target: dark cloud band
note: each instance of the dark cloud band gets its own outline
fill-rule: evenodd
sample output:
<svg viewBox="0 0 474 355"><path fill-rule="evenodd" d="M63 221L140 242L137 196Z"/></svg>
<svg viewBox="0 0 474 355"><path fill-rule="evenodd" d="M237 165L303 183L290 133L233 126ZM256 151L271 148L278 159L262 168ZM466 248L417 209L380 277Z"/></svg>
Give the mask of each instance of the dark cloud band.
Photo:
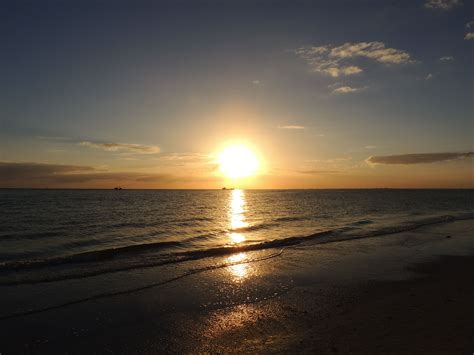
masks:
<svg viewBox="0 0 474 355"><path fill-rule="evenodd" d="M129 182L160 183L164 183L181 182L187 180L185 178L168 174L150 173L120 172L103 172L89 166L61 165L57 164L30 163L8 162L0 162L0 187L29 186L37 186L76 185L87 184L95 182L110 182L111 186L117 183Z"/></svg>
<svg viewBox="0 0 474 355"><path fill-rule="evenodd" d="M396 155L382 156L372 156L367 159L367 162L373 164L393 164L404 165L415 164L432 163L474 157L474 152L456 152L454 153L435 153L413 154Z"/></svg>

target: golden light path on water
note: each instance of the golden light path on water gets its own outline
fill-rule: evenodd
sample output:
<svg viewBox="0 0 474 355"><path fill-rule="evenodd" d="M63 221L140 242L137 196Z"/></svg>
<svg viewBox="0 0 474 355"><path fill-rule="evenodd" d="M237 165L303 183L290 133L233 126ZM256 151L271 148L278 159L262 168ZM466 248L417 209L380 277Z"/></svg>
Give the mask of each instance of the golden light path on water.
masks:
<svg viewBox="0 0 474 355"><path fill-rule="evenodd" d="M248 223L245 222L245 196L244 191L240 190L232 190L230 198L230 206L229 210L230 228L232 231L230 234L231 240L234 244L238 244L242 242L246 239L244 235L240 233L234 231L234 230L244 228L248 226Z"/></svg>
<svg viewBox="0 0 474 355"><path fill-rule="evenodd" d="M229 199L229 226L231 231L229 235L232 245L237 245L245 241L246 239L245 235L239 232L234 231L248 226L248 224L245 220L245 207L246 203L245 198L245 192L242 190L232 190ZM236 281L242 280L248 276L249 266L247 263L239 264L239 262L244 262L247 258L246 252L230 255L226 260L230 263L237 263L229 267L230 272Z"/></svg>

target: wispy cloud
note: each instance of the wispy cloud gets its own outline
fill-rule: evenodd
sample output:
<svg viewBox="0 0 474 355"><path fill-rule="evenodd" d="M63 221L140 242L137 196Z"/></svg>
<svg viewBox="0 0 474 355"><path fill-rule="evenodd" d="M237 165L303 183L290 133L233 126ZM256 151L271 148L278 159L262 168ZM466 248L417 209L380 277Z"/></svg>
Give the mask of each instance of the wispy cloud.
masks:
<svg viewBox="0 0 474 355"><path fill-rule="evenodd" d="M473 28L474 26L474 21L469 21L471 22L466 23L465 27L468 28Z"/></svg>
<svg viewBox="0 0 474 355"><path fill-rule="evenodd" d="M474 157L474 152L447 152L443 153L432 153L410 154L399 155L379 156L371 156L365 161L370 164L408 165L413 164L418 164L431 163L454 160Z"/></svg>
<svg viewBox="0 0 474 355"><path fill-rule="evenodd" d="M161 160L168 160L187 161L205 161L210 159L210 156L206 154L198 153L167 153L165 154L161 154L159 158Z"/></svg>
<svg viewBox="0 0 474 355"><path fill-rule="evenodd" d="M377 147L373 145L368 145L364 147L366 148L364 149L374 149Z"/></svg>
<svg viewBox="0 0 474 355"><path fill-rule="evenodd" d="M333 94L345 94L359 92L366 89L366 87L355 88L348 86L342 86L337 88L332 91Z"/></svg>
<svg viewBox="0 0 474 355"><path fill-rule="evenodd" d="M429 73L428 73L425 78L425 80L429 80L433 78L433 74Z"/></svg>
<svg viewBox="0 0 474 355"><path fill-rule="evenodd" d="M462 5L462 1L460 0L427 0L425 3L425 7L430 9L449 10Z"/></svg>
<svg viewBox="0 0 474 355"><path fill-rule="evenodd" d="M466 33L466 34L464 38L466 40L470 40L474 39L474 32L470 32Z"/></svg>
<svg viewBox="0 0 474 355"><path fill-rule="evenodd" d="M255 85L260 85L263 83L259 80L252 80L252 84Z"/></svg>
<svg viewBox="0 0 474 355"><path fill-rule="evenodd" d="M442 56L444 57L440 57L439 60L439 61L444 62L449 62L454 61L454 57L452 56Z"/></svg>
<svg viewBox="0 0 474 355"><path fill-rule="evenodd" d="M357 58L365 58L387 65L397 65L410 63L414 62L409 53L403 50L388 47L382 42L375 41L369 42L345 43L339 46L331 45L302 47L292 51L297 55L306 61L312 71L329 75L333 77L352 75L361 73L363 69L351 62Z"/></svg>
<svg viewBox="0 0 474 355"><path fill-rule="evenodd" d="M160 148L158 146L150 145L135 144L125 143L108 143L94 142L85 141L78 143L82 146L110 151L115 152L120 151L133 153L140 154L155 154L160 152Z"/></svg>
<svg viewBox="0 0 474 355"><path fill-rule="evenodd" d="M280 125L276 128L280 129L293 130L301 130L305 129L305 127L300 125L284 125L282 126Z"/></svg>

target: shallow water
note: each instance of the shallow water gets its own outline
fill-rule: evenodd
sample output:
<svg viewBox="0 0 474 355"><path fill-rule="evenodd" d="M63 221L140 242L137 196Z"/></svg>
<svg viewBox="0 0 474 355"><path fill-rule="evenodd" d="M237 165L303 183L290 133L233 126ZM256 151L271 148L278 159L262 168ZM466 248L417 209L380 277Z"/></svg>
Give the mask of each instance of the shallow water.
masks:
<svg viewBox="0 0 474 355"><path fill-rule="evenodd" d="M370 236L379 236L449 219L470 218L474 210L474 190L468 190L216 190L120 190L0 190L0 284L10 284L49 281L89 276L121 270L166 264L224 254L296 244L308 239L324 242Z"/></svg>

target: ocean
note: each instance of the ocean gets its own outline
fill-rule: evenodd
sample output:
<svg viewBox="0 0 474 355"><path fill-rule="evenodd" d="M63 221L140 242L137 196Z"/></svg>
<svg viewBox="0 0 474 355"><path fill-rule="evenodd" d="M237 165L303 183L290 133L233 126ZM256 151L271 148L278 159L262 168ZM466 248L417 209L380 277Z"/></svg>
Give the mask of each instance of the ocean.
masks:
<svg viewBox="0 0 474 355"><path fill-rule="evenodd" d="M310 242L327 243L349 239L372 237L382 238L391 233L415 229L420 226L452 220L474 218L474 190L206 190L6 190L0 190L0 286L41 283L84 278L143 268L155 267L250 251L267 250Z"/></svg>

